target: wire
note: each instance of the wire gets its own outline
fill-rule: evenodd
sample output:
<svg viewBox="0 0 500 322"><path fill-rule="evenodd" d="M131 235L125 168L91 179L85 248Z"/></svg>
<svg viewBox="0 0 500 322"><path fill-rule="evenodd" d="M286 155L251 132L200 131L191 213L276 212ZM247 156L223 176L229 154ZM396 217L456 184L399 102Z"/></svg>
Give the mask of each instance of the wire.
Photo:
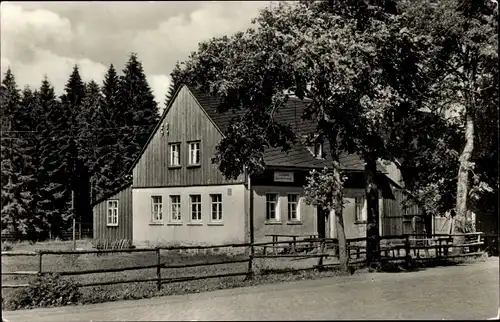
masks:
<svg viewBox="0 0 500 322"><path fill-rule="evenodd" d="M99 133L88 135L81 135L72 137L52 136L47 136L25 137L0 137L1 140L19 140L42 139L54 139L52 140L61 139L73 139L78 141L79 140L88 138L89 139L96 139L104 137L111 137L127 135L132 135L134 136L151 134L153 132L151 131L140 131L142 132L122 133L117 133L97 134Z"/></svg>
<svg viewBox="0 0 500 322"><path fill-rule="evenodd" d="M95 130L114 130L127 129L142 128L153 127L157 124L152 125L135 125L131 126L115 127L109 127L95 128ZM0 131L0 134L7 133L42 133L42 131L22 130L20 131ZM70 132L73 130L49 130L52 132Z"/></svg>

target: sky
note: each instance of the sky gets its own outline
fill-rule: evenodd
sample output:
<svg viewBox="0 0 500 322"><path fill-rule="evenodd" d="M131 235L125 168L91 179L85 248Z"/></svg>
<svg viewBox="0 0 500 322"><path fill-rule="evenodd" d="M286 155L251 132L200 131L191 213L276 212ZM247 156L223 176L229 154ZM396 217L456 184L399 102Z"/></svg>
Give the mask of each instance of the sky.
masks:
<svg viewBox="0 0 500 322"><path fill-rule="evenodd" d="M25 86L38 87L45 74L52 83L57 92L61 93L75 64L79 66L81 75L84 81L94 80L101 84L108 66L112 63L121 72L131 52L136 52L142 62L149 84L162 107L169 84L169 75L177 61L183 61L196 49L200 41L246 29L250 24L251 19L257 16L260 8L271 5L269 1L170 1L158 2L152 1L130 2L19 2L1 2L0 12L1 52L1 64L2 79L6 70L10 67L20 88Z"/></svg>

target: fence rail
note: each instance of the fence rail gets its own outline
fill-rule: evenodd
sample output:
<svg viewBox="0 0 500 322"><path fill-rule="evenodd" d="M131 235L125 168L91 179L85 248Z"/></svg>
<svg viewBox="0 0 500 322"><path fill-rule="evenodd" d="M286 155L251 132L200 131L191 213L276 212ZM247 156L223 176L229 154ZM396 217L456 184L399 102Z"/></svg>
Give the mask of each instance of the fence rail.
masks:
<svg viewBox="0 0 500 322"><path fill-rule="evenodd" d="M86 239L92 239L93 237L93 229L89 228L82 228L81 230L77 229L75 233L75 236L77 240ZM11 242L18 241L27 240L25 236L20 236L16 234L12 233L2 233L0 236L2 242L8 241ZM73 238L73 232L71 231L64 231L57 237L61 240L72 240ZM48 238L48 240L55 239L53 238Z"/></svg>
<svg viewBox="0 0 500 322"><path fill-rule="evenodd" d="M322 260L333 257L338 257L338 240L330 238L306 238L298 239L293 235L293 240L279 241L275 238L270 242L214 245L208 246L171 246L148 248L115 249L109 250L77 250L73 251L59 250L43 250L32 252L2 251L1 256L39 256L39 266L37 271L2 272L1 275L8 276L30 276L46 274L58 274L62 276L70 276L105 273L121 272L135 270L156 269L156 277L128 280L96 282L77 285L82 287L143 282L156 282L159 291L163 284L191 281L195 280L236 276L245 276L250 279L254 273L254 260L270 258L297 259L305 259L318 258L318 263L309 269L338 266L338 263L324 263ZM469 234L455 235L436 234L428 238L415 238L423 235L401 235L380 237L380 241L397 240L395 244L390 243L380 247L380 262L403 261L408 265L414 260L439 260L457 257L481 255L481 252L475 251L466 253L450 254L450 248L455 249L469 248L474 250L485 243L481 240L482 232ZM157 260L156 264L115 268L58 272L42 271L43 255L72 255L118 253L140 253L146 252L155 253ZM247 254L241 259L228 260L188 264L171 265L161 261L161 251L177 251L186 250L217 249L221 248L244 248ZM248 269L242 272L195 276L170 277L166 278L161 276L161 269L173 269L194 267L211 266L237 263L248 263ZM361 256L366 253L365 246L351 244L361 242L366 242L366 238L347 239L347 248L349 265L355 265L365 263ZM458 245L452 245L453 236L477 236L477 239ZM2 288L17 288L30 286L28 284L6 285L2 284ZM334 253L327 253L327 246L333 246ZM266 254L266 248L273 248L274 254ZM429 256L429 249L435 249L435 257ZM425 257L420 257L420 249L427 253ZM255 248L263 248L263 253L256 252ZM312 249L316 249L318 253L306 253ZM305 253L298 253L301 248L305 249ZM305 269L291 269L288 271L304 270ZM404 256L399 253L405 249Z"/></svg>

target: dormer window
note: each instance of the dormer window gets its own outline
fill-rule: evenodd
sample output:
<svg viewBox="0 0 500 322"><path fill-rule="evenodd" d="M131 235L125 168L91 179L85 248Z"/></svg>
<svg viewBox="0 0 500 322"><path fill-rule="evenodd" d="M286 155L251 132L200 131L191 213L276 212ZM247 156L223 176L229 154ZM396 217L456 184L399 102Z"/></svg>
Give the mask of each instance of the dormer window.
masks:
<svg viewBox="0 0 500 322"><path fill-rule="evenodd" d="M318 136L316 135L314 138L310 139L307 138L307 136L304 136L303 139L308 151L316 158L319 159L323 159L324 157L323 147L323 143L322 139Z"/></svg>
<svg viewBox="0 0 500 322"><path fill-rule="evenodd" d="M323 158L323 144L320 142L316 142L314 145L313 154L314 152L314 157L319 159Z"/></svg>

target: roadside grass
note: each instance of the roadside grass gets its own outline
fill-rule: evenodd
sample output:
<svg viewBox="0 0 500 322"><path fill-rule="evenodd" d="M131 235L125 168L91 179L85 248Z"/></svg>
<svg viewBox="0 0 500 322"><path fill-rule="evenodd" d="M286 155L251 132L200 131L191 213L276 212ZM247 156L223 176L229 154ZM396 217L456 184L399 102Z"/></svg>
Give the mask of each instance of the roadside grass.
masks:
<svg viewBox="0 0 500 322"><path fill-rule="evenodd" d="M96 303L108 301L136 299L158 296L201 292L219 289L246 286L258 284L332 276L339 274L333 269L326 270L319 272L311 269L317 262L318 258L312 258L296 260L292 259L255 259L253 264L254 278L249 281L246 276L224 277L182 282L165 283L158 292L156 282L143 282L85 287L80 288L81 296L79 303ZM148 253L127 253L102 255L98 256L94 254L70 255L43 255L42 272L62 272L150 265L157 263L157 258L154 252ZM170 265L204 263L245 259L244 254L230 253L226 250L212 251L171 251L161 250L161 262ZM167 268L161 269L161 278L193 276L203 276L230 273L246 273L248 269L248 262L221 264L210 266L179 268ZM109 273L100 273L72 276L63 276L60 278L83 284L98 282L156 278L156 268ZM2 257L2 272L27 271L37 271L39 263L36 256ZM15 249L18 251L56 249L67 250L71 248L71 243L63 242L51 242L50 244L24 245ZM20 289L3 289L2 294L2 309L16 309L10 304ZM2 276L2 284L22 284L31 282L35 277L25 276ZM290 269L302 271L292 272L283 272Z"/></svg>
<svg viewBox="0 0 500 322"><path fill-rule="evenodd" d="M253 263L254 279L248 280L246 276L224 277L163 284L159 292L156 282L144 282L84 287L80 288L81 297L76 304L86 304L110 301L138 299L167 295L177 295L246 286L300 280L306 280L341 275L336 265L339 261L333 257L329 257L322 262L326 267L320 270L314 268L318 263L318 258L274 258L254 259ZM157 264L156 254L152 252L146 253L127 253L99 255L91 254L73 255L43 255L42 272L61 272L149 265ZM216 251L161 251L161 262L170 265L192 264L245 259L245 254L229 253L227 249L220 249ZM162 278L212 275L230 273L245 273L248 269L248 262L209 266L161 269ZM109 273L100 273L72 276L63 276L60 278L83 284L98 282L156 278L156 268ZM2 257L2 272L27 271L37 271L39 263L37 256L21 256L17 257ZM71 242L52 242L43 244L20 244L14 250L19 251L55 249L68 250L73 246ZM16 309L12 304L20 289L2 289L2 308L9 310ZM2 284L26 284L35 277L21 276L2 276ZM472 263L485 259L459 258L448 264ZM350 273L361 274L370 271L361 267ZM81 241L81 248L91 248L90 241ZM417 263L416 268L429 265L432 263Z"/></svg>

